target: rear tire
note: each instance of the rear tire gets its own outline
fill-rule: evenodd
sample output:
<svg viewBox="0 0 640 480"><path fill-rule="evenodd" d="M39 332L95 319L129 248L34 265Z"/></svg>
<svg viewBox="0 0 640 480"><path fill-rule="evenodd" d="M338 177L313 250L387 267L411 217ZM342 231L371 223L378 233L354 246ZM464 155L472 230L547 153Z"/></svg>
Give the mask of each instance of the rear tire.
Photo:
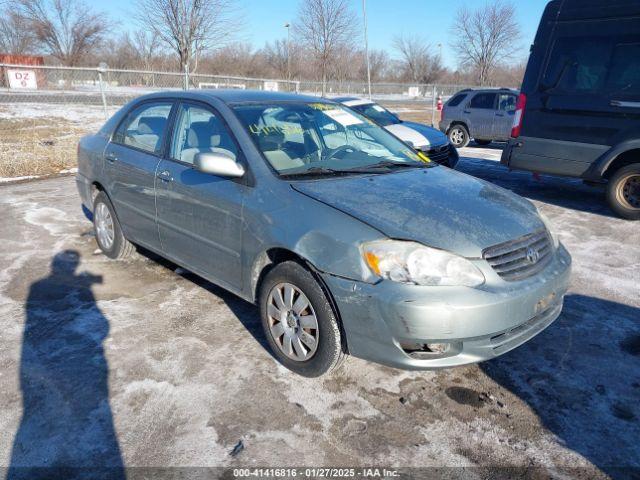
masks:
<svg viewBox="0 0 640 480"><path fill-rule="evenodd" d="M474 139L475 143L481 146L486 146L492 143L492 140L480 139Z"/></svg>
<svg viewBox="0 0 640 480"><path fill-rule="evenodd" d="M447 133L449 140L452 145L457 148L461 148L466 147L469 143L470 139L468 130L464 125L460 124L456 124L451 127Z"/></svg>
<svg viewBox="0 0 640 480"><path fill-rule="evenodd" d="M128 257L134 252L135 248L124 236L112 204L106 194L103 191L99 192L94 201L93 214L94 232L98 246L107 257L114 259L123 259Z"/></svg>
<svg viewBox="0 0 640 480"><path fill-rule="evenodd" d="M266 275L260 287L259 302L261 319L265 336L274 355L285 367L298 374L307 377L317 377L337 368L341 364L345 357L340 330L336 316L323 290L310 271L294 261L287 261L276 266Z"/></svg>
<svg viewBox="0 0 640 480"><path fill-rule="evenodd" d="M606 194L609 205L613 211L623 218L631 220L640 220L640 163L633 163L617 170L609 180L607 186Z"/></svg>

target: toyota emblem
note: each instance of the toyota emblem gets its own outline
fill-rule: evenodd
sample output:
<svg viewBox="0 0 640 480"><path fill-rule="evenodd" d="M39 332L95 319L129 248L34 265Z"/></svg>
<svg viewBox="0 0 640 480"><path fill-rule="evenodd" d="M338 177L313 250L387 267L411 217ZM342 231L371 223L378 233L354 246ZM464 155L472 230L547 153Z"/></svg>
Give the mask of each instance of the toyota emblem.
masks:
<svg viewBox="0 0 640 480"><path fill-rule="evenodd" d="M526 253L526 257L527 261L531 264L534 264L538 262L539 258L539 253L536 249L532 248L529 248Z"/></svg>

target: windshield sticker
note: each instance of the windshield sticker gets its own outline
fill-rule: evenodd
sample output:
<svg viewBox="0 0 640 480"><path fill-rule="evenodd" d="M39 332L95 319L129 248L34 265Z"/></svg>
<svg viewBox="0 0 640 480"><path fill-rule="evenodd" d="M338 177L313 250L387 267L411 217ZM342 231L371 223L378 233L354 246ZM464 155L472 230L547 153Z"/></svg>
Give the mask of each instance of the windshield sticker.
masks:
<svg viewBox="0 0 640 480"><path fill-rule="evenodd" d="M286 135L289 134L303 134L303 130L300 125L292 124L288 124L269 126L253 124L248 126L250 132L255 135L268 135L272 134L281 133Z"/></svg>
<svg viewBox="0 0 640 480"><path fill-rule="evenodd" d="M323 112L328 116L340 124L345 127L352 125L356 125L364 123L359 119L355 116L348 112L340 109L335 109Z"/></svg>
<svg viewBox="0 0 640 480"><path fill-rule="evenodd" d="M426 163L430 163L431 161L428 156L424 153L420 151L417 152L417 156L422 162Z"/></svg>
<svg viewBox="0 0 640 480"><path fill-rule="evenodd" d="M310 107L317 110L324 111L333 110L337 110L338 108L336 105L323 103L312 103L308 105Z"/></svg>
<svg viewBox="0 0 640 480"><path fill-rule="evenodd" d="M421 162L426 163L431 163L431 161L427 155L420 151L416 152L414 152L410 150L403 150L402 153L412 160Z"/></svg>

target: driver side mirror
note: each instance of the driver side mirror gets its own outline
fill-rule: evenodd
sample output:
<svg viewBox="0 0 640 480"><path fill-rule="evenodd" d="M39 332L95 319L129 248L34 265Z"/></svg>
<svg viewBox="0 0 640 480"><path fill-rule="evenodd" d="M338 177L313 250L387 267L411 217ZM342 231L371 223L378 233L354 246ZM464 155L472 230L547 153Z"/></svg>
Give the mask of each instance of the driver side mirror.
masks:
<svg viewBox="0 0 640 480"><path fill-rule="evenodd" d="M195 169L201 172L215 175L223 177L236 178L242 177L245 173L245 169L241 164L237 163L235 159L228 155L218 152L206 152L196 154L194 160L194 165Z"/></svg>

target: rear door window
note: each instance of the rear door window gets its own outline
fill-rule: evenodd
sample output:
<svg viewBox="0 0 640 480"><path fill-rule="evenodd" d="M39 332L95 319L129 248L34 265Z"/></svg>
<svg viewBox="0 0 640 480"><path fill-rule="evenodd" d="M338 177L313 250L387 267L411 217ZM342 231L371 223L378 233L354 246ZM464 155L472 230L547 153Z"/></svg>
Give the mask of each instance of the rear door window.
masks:
<svg viewBox="0 0 640 480"><path fill-rule="evenodd" d="M481 109L494 109L495 107L496 93L479 93L473 97L470 103L470 108Z"/></svg>
<svg viewBox="0 0 640 480"><path fill-rule="evenodd" d="M167 101L165 102L154 102L146 103L133 109L120 124L115 133L113 138L113 142L148 152L157 155L161 153L166 133L168 120L173 104L173 102Z"/></svg>

